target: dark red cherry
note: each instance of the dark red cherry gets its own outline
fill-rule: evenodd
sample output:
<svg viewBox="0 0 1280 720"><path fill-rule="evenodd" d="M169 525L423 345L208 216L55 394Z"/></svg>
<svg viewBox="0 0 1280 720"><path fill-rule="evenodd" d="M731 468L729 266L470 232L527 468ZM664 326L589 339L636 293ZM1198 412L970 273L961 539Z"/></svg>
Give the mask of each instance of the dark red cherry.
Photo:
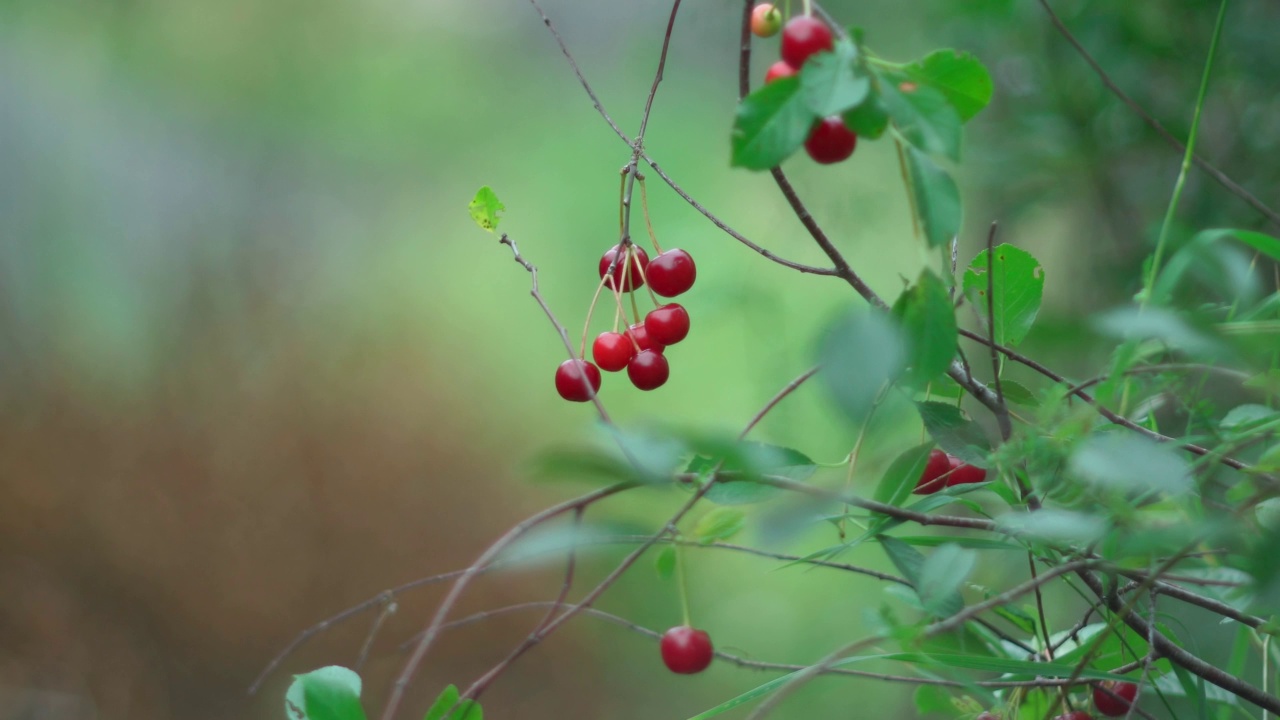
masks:
<svg viewBox="0 0 1280 720"><path fill-rule="evenodd" d="M649 334L644 323L642 322L630 326L627 332L634 340L635 346L638 346L638 351L653 350L660 354L665 350L665 345L659 342Z"/></svg>
<svg viewBox="0 0 1280 720"><path fill-rule="evenodd" d="M648 266L646 272L650 287L657 294L664 297L674 297L688 291L696 280L696 267L689 253L680 249L671 249L657 255Z"/></svg>
<svg viewBox="0 0 1280 720"><path fill-rule="evenodd" d="M813 128L805 142L806 151L813 160L821 164L831 164L840 162L851 156L856 147L857 135L847 127L840 116L832 116L819 121Z"/></svg>
<svg viewBox="0 0 1280 720"><path fill-rule="evenodd" d="M642 350L630 362L627 367L628 376L635 387L646 391L655 389L665 384L669 376L669 367L668 362L664 356L655 350Z"/></svg>
<svg viewBox="0 0 1280 720"><path fill-rule="evenodd" d="M625 334L613 332L603 332L593 342L592 351L595 362L603 370L613 372L620 371L625 368L636 352L635 346Z"/></svg>
<svg viewBox="0 0 1280 720"><path fill-rule="evenodd" d="M1128 682L1121 682L1105 681L1093 689L1093 700L1095 708L1103 715L1111 717L1117 717L1126 715L1138 692L1138 685ZM1109 694L1101 688L1107 688L1119 698Z"/></svg>
<svg viewBox="0 0 1280 720"><path fill-rule="evenodd" d="M947 454L938 449L934 449L930 453L924 469L913 492L917 494L932 494L942 489L946 486L945 474L951 469Z"/></svg>
<svg viewBox="0 0 1280 720"><path fill-rule="evenodd" d="M571 359L563 362L558 368L555 375L555 382L557 391L564 399L575 402L586 402L590 400L593 393L598 393L601 383L601 376L598 368L590 362L580 359ZM590 393L583 380L584 374L591 387Z"/></svg>
<svg viewBox="0 0 1280 720"><path fill-rule="evenodd" d="M649 338L664 345L672 345L678 343L687 336L690 326L690 319L686 310L680 305L676 303L670 303L649 312L643 322Z"/></svg>
<svg viewBox="0 0 1280 720"><path fill-rule="evenodd" d="M767 84L781 78L789 77L796 74L796 69L784 61L780 60L772 64L767 71L764 82Z"/></svg>
<svg viewBox="0 0 1280 720"><path fill-rule="evenodd" d="M644 285L644 269L649 265L649 259L645 250L639 246L631 245L631 255L627 264L629 271L624 278L624 260L619 258L611 279L605 283L607 288L614 289L614 283L620 283L622 292L630 291ZM604 253L599 263L599 275L602 279L608 273L608 269L618 256L620 248L616 245Z"/></svg>
<svg viewBox="0 0 1280 720"><path fill-rule="evenodd" d="M947 487L958 485L984 482L987 474L985 469L970 465L955 457L949 456L950 470L946 483Z"/></svg>
<svg viewBox="0 0 1280 720"><path fill-rule="evenodd" d="M821 21L811 16L797 15L787 22L782 31L781 50L781 58L794 68L799 69L813 55L819 52L834 50L834 40L831 30Z"/></svg>
<svg viewBox="0 0 1280 720"><path fill-rule="evenodd" d="M694 674L705 670L713 660L714 650L708 633L688 626L677 626L666 631L661 638L660 647L663 662L671 672L682 674Z"/></svg>

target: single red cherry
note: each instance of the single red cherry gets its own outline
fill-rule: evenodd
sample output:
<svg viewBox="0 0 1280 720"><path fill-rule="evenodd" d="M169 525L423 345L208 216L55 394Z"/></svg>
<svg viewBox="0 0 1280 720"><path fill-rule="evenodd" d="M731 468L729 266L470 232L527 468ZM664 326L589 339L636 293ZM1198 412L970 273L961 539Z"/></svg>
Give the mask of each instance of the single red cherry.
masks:
<svg viewBox="0 0 1280 720"><path fill-rule="evenodd" d="M1093 689L1093 699L1094 705L1098 712L1105 716L1116 717L1127 714L1138 693L1138 687L1135 683L1125 682L1104 681ZM1109 689L1115 696L1107 693L1103 688Z"/></svg>
<svg viewBox="0 0 1280 720"><path fill-rule="evenodd" d="M984 482L987 474L985 469L970 465L955 457L949 455L950 471L946 483L947 487L958 485Z"/></svg>
<svg viewBox="0 0 1280 720"><path fill-rule="evenodd" d="M660 354L665 350L665 345L659 342L649 334L645 324L642 322L630 326L627 333L630 337L634 339L634 346L638 346L637 352L648 350L653 350Z"/></svg>
<svg viewBox="0 0 1280 720"><path fill-rule="evenodd" d="M594 340L592 348L593 356L597 365L603 370L613 372L620 371L625 368L636 352L635 346L625 334L613 332L603 332Z"/></svg>
<svg viewBox="0 0 1280 720"><path fill-rule="evenodd" d="M642 350L630 362L627 367L628 376L635 387L646 391L655 389L665 384L669 376L669 364L665 357L655 350Z"/></svg>
<svg viewBox="0 0 1280 720"><path fill-rule="evenodd" d="M851 156L856 147L857 135L847 127L840 116L832 116L819 121L813 128L805 142L806 151L813 160L821 164L831 164L840 162Z"/></svg>
<svg viewBox="0 0 1280 720"><path fill-rule="evenodd" d="M678 343L687 336L690 326L690 320L687 310L677 303L670 303L647 313L643 324L649 337L663 345L672 345Z"/></svg>
<svg viewBox="0 0 1280 720"><path fill-rule="evenodd" d="M773 37L781 28L783 19L781 13L772 3L761 3L753 9L751 21L751 32L757 36L763 38Z"/></svg>
<svg viewBox="0 0 1280 720"><path fill-rule="evenodd" d="M781 58L794 68L799 69L815 53L834 50L834 40L831 30L821 21L811 16L799 15L787 22L782 32L781 49Z"/></svg>
<svg viewBox="0 0 1280 720"><path fill-rule="evenodd" d="M696 267L689 253L680 249L671 249L657 255L647 267L646 273L651 289L657 294L664 297L674 297L688 291L696 280Z"/></svg>
<svg viewBox="0 0 1280 720"><path fill-rule="evenodd" d="M620 283L623 293L644 286L643 270L649 265L649 259L645 249L632 244L631 256L626 264L629 270L624 279L624 260L619 258L611 279L606 282L606 287L614 288L616 283ZM604 253L599 263L599 277L604 278L610 266L619 255L620 247L616 245Z"/></svg>
<svg viewBox="0 0 1280 720"><path fill-rule="evenodd" d="M708 633L688 626L677 626L666 631L661 638L660 647L662 658L668 669L675 673L684 674L694 674L705 670L712 662L714 655L713 647Z"/></svg>
<svg viewBox="0 0 1280 720"><path fill-rule="evenodd" d="M768 84L778 79L792 76L796 74L797 70L784 61L780 60L772 64L767 71L764 83Z"/></svg>
<svg viewBox="0 0 1280 720"><path fill-rule="evenodd" d="M918 494L933 494L947 486L945 476L951 469L947 454L937 448L930 452L925 467L913 493Z"/></svg>
<svg viewBox="0 0 1280 720"><path fill-rule="evenodd" d="M555 375L555 382L557 391L564 399L574 402L586 402L590 400L593 393L598 393L601 383L601 376L598 368L590 362L580 359L571 359L563 362L558 368ZM584 374L591 387L590 393L583 380Z"/></svg>

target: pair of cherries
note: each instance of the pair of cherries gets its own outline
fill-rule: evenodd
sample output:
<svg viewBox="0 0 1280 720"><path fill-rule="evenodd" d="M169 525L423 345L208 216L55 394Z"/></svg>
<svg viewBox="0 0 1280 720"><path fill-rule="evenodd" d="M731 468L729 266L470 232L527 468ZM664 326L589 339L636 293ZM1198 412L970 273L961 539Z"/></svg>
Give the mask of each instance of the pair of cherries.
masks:
<svg viewBox="0 0 1280 720"><path fill-rule="evenodd" d="M625 369L632 384L640 390L653 390L665 384L669 377L669 364L664 354L665 348L682 341L690 330L690 316L679 303L668 303L648 312L642 321L632 324L623 332L605 332L596 337L592 345L593 363L583 358L568 359L557 368L555 379L556 389L564 399L575 402L587 402L601 388L601 371L618 372ZM599 261L599 273L605 287L616 292L633 292L647 283L656 295L668 298L682 294L691 288L696 278L696 267L689 253L678 248L659 253L651 262L644 248L632 245L628 249L618 245L607 250Z"/></svg>
<svg viewBox="0 0 1280 720"><path fill-rule="evenodd" d="M830 29L821 21L809 15L794 16L782 29L781 59L770 66L765 77L766 84L778 79L795 75L812 56L821 52L828 52L834 50L834 38ZM813 160L821 164L832 164L844 161L852 155L857 145L857 135L847 127L842 117L837 115L825 118L815 123L805 142L805 150ZM777 13L777 9L767 4L758 5L753 16L753 32L756 27L756 16L767 17L770 11ZM762 13L761 9L767 6L769 10Z"/></svg>
<svg viewBox="0 0 1280 720"><path fill-rule="evenodd" d="M983 482L986 478L986 470L966 463L938 449L934 449L930 453L924 469L913 492L917 494L933 494L946 487Z"/></svg>
<svg viewBox="0 0 1280 720"><path fill-rule="evenodd" d="M1095 709L1105 717L1121 717L1128 714L1132 704L1136 699L1139 688L1136 683L1121 681L1105 681L1093 688L1092 697ZM1075 710L1054 718L1054 720L1094 720L1089 712L1082 710ZM989 712L983 712L974 720L1000 720L999 716Z"/></svg>

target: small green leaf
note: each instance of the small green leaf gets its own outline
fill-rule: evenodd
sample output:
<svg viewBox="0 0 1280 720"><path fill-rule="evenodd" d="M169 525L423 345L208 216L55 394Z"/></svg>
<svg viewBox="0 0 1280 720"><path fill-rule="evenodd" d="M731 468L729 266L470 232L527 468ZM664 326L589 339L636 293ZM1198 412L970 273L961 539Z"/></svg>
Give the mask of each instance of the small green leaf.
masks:
<svg viewBox="0 0 1280 720"><path fill-rule="evenodd" d="M483 720L483 712L481 706L474 701L469 700L459 703L460 694L456 686L450 684L438 697L426 714L423 720Z"/></svg>
<svg viewBox="0 0 1280 720"><path fill-rule="evenodd" d="M674 575L677 559L677 549L672 545L668 545L660 550L655 559L655 569L659 577L664 580L668 580Z"/></svg>
<svg viewBox="0 0 1280 720"><path fill-rule="evenodd" d="M731 136L732 166L757 170L768 170L778 165L803 145L816 117L806 104L806 96L801 90L800 77L790 76L765 85L742 100L738 107Z"/></svg>
<svg viewBox="0 0 1280 720"><path fill-rule="evenodd" d="M882 136L888 127L890 118L879 93L871 91L865 99L856 107L848 111L843 115L846 126L862 139L873 140Z"/></svg>
<svg viewBox="0 0 1280 720"><path fill-rule="evenodd" d="M1048 542L1061 542L1085 545L1099 540L1108 530L1108 524L1104 519L1097 516L1072 511L1049 508L1044 508L1032 514L1024 512L1013 512L997 517L997 526L1019 537L1036 539Z"/></svg>
<svg viewBox="0 0 1280 720"><path fill-rule="evenodd" d="M1223 429L1239 431L1247 431L1264 423L1275 420L1280 414L1266 406L1254 404L1245 404L1234 408L1224 417L1220 424Z"/></svg>
<svg viewBox="0 0 1280 720"><path fill-rule="evenodd" d="M877 485L873 495L875 501L898 507L910 496L923 472L932 447L932 442L908 450L895 459Z"/></svg>
<svg viewBox="0 0 1280 720"><path fill-rule="evenodd" d="M917 587L917 592L926 610L938 617L946 617L957 612L955 608L960 586L968 576L976 563L977 555L974 551L962 548L955 544L946 544L936 549L921 565ZM961 598L959 607L963 608L963 599Z"/></svg>
<svg viewBox="0 0 1280 720"><path fill-rule="evenodd" d="M741 505L765 502L782 493L781 489L759 482L755 479L764 475L782 476L797 481L807 480L817 469L817 463L799 450L756 442L719 443L717 447L698 447L709 454L695 456L685 471L705 476L719 465L722 471L735 473L738 477L731 479L722 479L709 488L704 496L707 500L722 505Z"/></svg>
<svg viewBox="0 0 1280 720"><path fill-rule="evenodd" d="M286 694L285 706L286 716L290 720L364 720L365 715L359 701L362 683L358 674L342 666L329 666L301 675L297 675Z"/></svg>
<svg viewBox="0 0 1280 720"><path fill-rule="evenodd" d="M880 92L886 110L903 137L914 147L927 154L947 157L954 161L960 160L962 122L959 115L942 92L932 87L919 83L907 76L886 74L881 77Z"/></svg>
<svg viewBox="0 0 1280 720"><path fill-rule="evenodd" d="M973 117L989 103L993 93L994 87L991 77L981 62L971 54L945 49L933 52L921 60L908 65L905 69L906 74L916 82L938 89L956 111L962 121L967 121Z"/></svg>
<svg viewBox="0 0 1280 720"><path fill-rule="evenodd" d="M476 193L473 199L469 204L469 211L472 218L482 229L492 232L496 229L499 221L498 213L506 209L504 205L489 186L483 186Z"/></svg>
<svg viewBox="0 0 1280 720"><path fill-rule="evenodd" d="M960 409L951 404L931 401L915 403L926 428L930 435L943 450L969 464L984 468L988 467L987 453L990 447L986 434L977 423L965 417Z"/></svg>
<svg viewBox="0 0 1280 720"><path fill-rule="evenodd" d="M929 247L940 247L948 245L959 232L962 220L962 207L958 188L952 177L925 154L913 147L905 147L905 153L910 179L915 211Z"/></svg>
<svg viewBox="0 0 1280 720"><path fill-rule="evenodd" d="M1102 333L1125 340L1157 340L1171 349L1181 351L1193 356L1212 358L1222 357L1226 354L1223 345L1214 337L1202 329L1196 327L1179 313L1169 309L1149 306L1144 308L1130 306L1119 308L1100 314L1093 319L1092 325Z"/></svg>
<svg viewBox="0 0 1280 720"><path fill-rule="evenodd" d="M696 538L703 544L710 544L718 540L727 540L745 527L745 514L737 508L723 506L714 508L700 518L694 532Z"/></svg>
<svg viewBox="0 0 1280 720"><path fill-rule="evenodd" d="M1280 261L1280 239L1261 233L1251 231L1228 229L1209 229L1197 234L1197 238L1206 237L1215 242L1221 241L1227 238L1233 238L1276 261Z"/></svg>
<svg viewBox="0 0 1280 720"><path fill-rule="evenodd" d="M1158 491L1173 494L1189 491L1192 486L1189 463L1172 447L1152 441L1128 431L1114 431L1089 437L1076 447L1070 458L1069 467L1073 474L1088 482L1126 492Z"/></svg>
<svg viewBox="0 0 1280 720"><path fill-rule="evenodd" d="M1001 387L1005 400L1009 403L1035 408L1041 406L1040 402L1030 390L1016 381L1002 379L1001 383Z"/></svg>
<svg viewBox="0 0 1280 720"><path fill-rule="evenodd" d="M841 114L860 105L867 96L871 86L870 78L862 68L858 60L858 51L850 40L842 40L836 43L833 51L816 54L806 62L800 74L802 90L807 107L817 118Z"/></svg>
<svg viewBox="0 0 1280 720"><path fill-rule="evenodd" d="M995 325L995 342L1007 345L1016 345L1024 339L1034 323L1043 299L1044 277L1043 270L1038 260L1026 251L1008 244L1002 244L995 247L994 275L990 278L994 300L992 308ZM986 322L988 302L988 258L985 249L973 261L964 274L963 283L965 295L975 307L978 315Z"/></svg>
<svg viewBox="0 0 1280 720"><path fill-rule="evenodd" d="M930 271L924 270L916 284L903 292L893 307L893 315L900 323L907 349L908 376L914 385L922 386L941 375L949 368L956 351L958 335L955 313L948 291L940 279Z"/></svg>
<svg viewBox="0 0 1280 720"><path fill-rule="evenodd" d="M835 403L855 423L863 421L877 396L901 372L905 354L900 332L891 320L883 314L871 311L863 311L843 316L827 330L818 354L819 361L823 366L821 377Z"/></svg>

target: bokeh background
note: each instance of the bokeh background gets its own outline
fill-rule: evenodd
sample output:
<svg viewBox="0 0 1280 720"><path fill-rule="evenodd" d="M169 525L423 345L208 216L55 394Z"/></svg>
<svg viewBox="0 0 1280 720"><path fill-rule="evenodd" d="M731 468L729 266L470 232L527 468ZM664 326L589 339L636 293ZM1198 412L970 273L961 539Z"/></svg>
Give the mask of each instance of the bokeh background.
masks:
<svg viewBox="0 0 1280 720"><path fill-rule="evenodd" d="M464 566L516 520L583 487L529 479L539 452L594 443L592 411L556 398L550 377L564 350L528 293L528 276L465 213L475 188L491 184L509 208L502 223L541 270L543 295L576 337L596 281L595 261L616 239L618 172L628 153L594 111L532 7L520 0L164 0L5 0L0 3L0 718L279 718L289 674L355 659L373 616L362 616L311 641L250 698L244 690L274 653L313 622L403 581ZM1030 349L1067 372L1086 373L1107 351L1066 319L1126 300L1166 205L1180 157L1105 91L1032 1L834 0L827 7L885 56L905 60L946 44L972 50L993 70L997 99L970 125L962 174L968 213L961 262L973 255L990 220L1002 220L1002 239L1032 249L1049 269L1047 308ZM655 180L649 188L658 238L697 257L700 281L687 299L695 331L674 353L671 382L645 395L609 376L603 398L620 423L733 431L811 359L817 331L852 299L839 281L796 275L737 245ZM689 192L746 235L798 262L824 262L766 177L729 170L727 134L736 95L737 1L686 2L647 139L648 150ZM649 639L585 618L530 654L485 697L491 717L676 718L688 717L768 677L718 665L697 681L665 674ZM864 629L863 613L885 601L880 585L718 552L689 553L695 620L726 647L752 657L804 663ZM1185 135L1217 4L1188 0L1123 3L1071 0L1057 9L1118 82L1176 134ZM1200 138L1203 154L1267 202L1280 190L1277 4L1252 2L1232 7ZM787 167L816 215L876 289L890 296L929 259L913 240L892 146L866 142L851 162L828 168L793 159ZM657 58L669 3L543 2L612 116L633 132ZM447 682L466 683L504 655L538 616L510 615L447 634L409 696L418 709ZM813 386L795 394L757 433L831 463L845 456L853 436ZM427 620L440 588L401 596L365 667L368 705L376 710L404 656L396 647ZM805 717L844 717L851 709L905 718L909 689L834 681L817 682L791 706ZM676 592L643 562L601 604L653 629L679 622ZM1177 234L1215 225L1267 229L1259 216L1198 173L1191 176ZM558 566L546 563L484 578L459 613L555 596ZM603 506L588 517L608 530L647 532L681 497L652 491ZM755 515L743 541L790 549L833 539L768 533L768 518ZM582 567L584 583L605 573L623 549L593 550ZM874 437L865 484L899 445ZM1022 569L984 566L980 580L997 583ZM777 48L758 40L757 78Z"/></svg>

